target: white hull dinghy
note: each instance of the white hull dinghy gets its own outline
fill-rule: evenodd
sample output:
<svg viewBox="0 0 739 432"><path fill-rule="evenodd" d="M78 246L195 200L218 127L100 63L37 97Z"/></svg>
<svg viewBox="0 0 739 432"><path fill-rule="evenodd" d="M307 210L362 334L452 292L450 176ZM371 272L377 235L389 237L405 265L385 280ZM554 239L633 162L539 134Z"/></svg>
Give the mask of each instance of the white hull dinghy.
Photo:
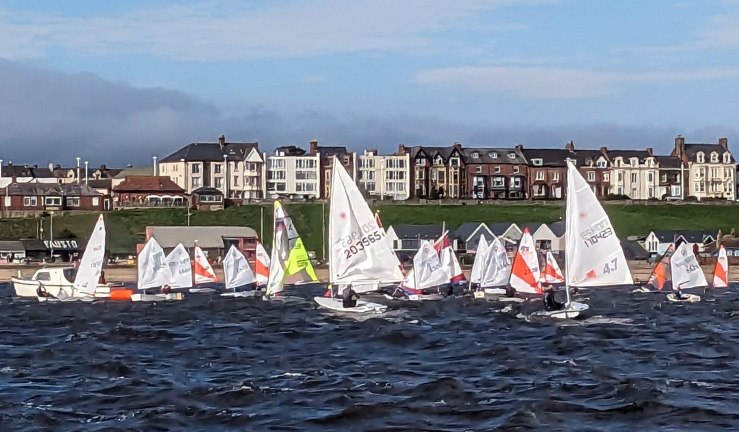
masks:
<svg viewBox="0 0 739 432"><path fill-rule="evenodd" d="M254 297L258 291L254 289L240 291L237 289L252 286L256 283L256 278L255 273L251 270L245 257L237 248L232 244L223 262L223 267L225 282L225 287L227 291L221 294L221 296L238 298L249 297Z"/></svg>
<svg viewBox="0 0 739 432"><path fill-rule="evenodd" d="M420 247L413 259L413 267L399 288L405 293L408 300L418 301L421 300L439 300L444 298L439 291L442 287L446 287L450 285L450 278L447 271L441 261L439 255L430 241L425 240L420 243Z"/></svg>
<svg viewBox="0 0 739 432"><path fill-rule="evenodd" d="M700 287L707 288L708 283L698 261L691 248L684 242L679 245L675 250L670 263L673 284L675 291ZM681 299L676 292L668 294L668 300L676 302L681 301L695 302L700 301L700 296L689 294L683 294Z"/></svg>
<svg viewBox="0 0 739 432"><path fill-rule="evenodd" d="M691 303L696 302L700 302L701 298L700 296L692 294L683 294L682 298L678 299L678 297L676 293L671 293L667 294L667 300L671 302L686 302Z"/></svg>
<svg viewBox="0 0 739 432"><path fill-rule="evenodd" d="M588 310L589 306L584 303L574 301L570 301L570 303L566 305L564 309L549 311L545 310L537 311L531 314L531 316L541 318L566 319L574 319L579 317L581 313Z"/></svg>
<svg viewBox="0 0 739 432"><path fill-rule="evenodd" d="M152 237L147 242L138 257L137 270L137 284L138 292L131 295L131 301L136 302L152 302L174 300L182 300L184 297L182 293L173 292L165 293L150 293L149 290L159 290L170 285L174 279L170 266L165 257L164 251L155 239ZM183 284L187 286L187 282L183 276Z"/></svg>
<svg viewBox="0 0 739 432"><path fill-rule="evenodd" d="M507 287L510 283L512 269L512 265L509 259L504 246L500 239L495 237L488 247L483 265L481 276L480 286L485 295L490 296L506 296L508 293Z"/></svg>
<svg viewBox="0 0 739 432"><path fill-rule="evenodd" d="M402 268L387 239L386 234L371 211L356 184L347 173L338 159L334 157L331 178L332 184L330 200L328 236L329 252L329 283L336 288L340 296L343 287L351 286L380 288L380 286L397 283L403 280ZM315 302L326 309L349 311L355 313L375 313L384 311L387 307L359 299L356 307L344 308L342 299L327 297L314 297Z"/></svg>

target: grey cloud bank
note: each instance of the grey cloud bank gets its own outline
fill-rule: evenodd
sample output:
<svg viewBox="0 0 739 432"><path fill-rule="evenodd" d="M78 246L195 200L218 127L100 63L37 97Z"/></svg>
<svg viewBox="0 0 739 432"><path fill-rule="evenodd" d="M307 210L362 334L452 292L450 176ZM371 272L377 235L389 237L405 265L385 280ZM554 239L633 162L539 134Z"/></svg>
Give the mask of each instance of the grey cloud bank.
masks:
<svg viewBox="0 0 739 432"><path fill-rule="evenodd" d="M682 133L692 142L715 142L719 136L729 138L730 146L738 134L734 127L719 125L680 128L676 127L622 126L614 124L596 125L564 125L557 127L539 127L532 125L460 124L437 118L424 118L412 116L372 117L350 114L339 116L317 111L308 111L297 114L281 114L265 109L255 109L242 115L223 115L218 108L178 91L156 88L136 88L124 83L106 81L92 74L66 74L7 60L0 60L0 158L18 163L56 163L72 165L76 155L88 160L94 165L150 164L152 155L165 156L191 141L214 141L222 133L231 141L259 141L262 149L268 151L279 145L293 144L307 147L308 140L317 139L326 144L343 144L360 153L364 148L376 148L383 152L394 151L399 143L410 145L447 145L455 141L471 146L508 146L520 143L527 147L562 147L568 140L574 140L577 147L653 148L660 153L669 152L675 135Z"/></svg>

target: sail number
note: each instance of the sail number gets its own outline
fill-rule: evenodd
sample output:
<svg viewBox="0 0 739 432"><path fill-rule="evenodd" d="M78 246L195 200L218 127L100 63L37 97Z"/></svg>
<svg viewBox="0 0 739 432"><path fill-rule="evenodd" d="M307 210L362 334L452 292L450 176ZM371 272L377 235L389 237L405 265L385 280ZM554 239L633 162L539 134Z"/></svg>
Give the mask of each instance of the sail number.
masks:
<svg viewBox="0 0 739 432"><path fill-rule="evenodd" d="M601 239L605 239L610 236L614 234L613 229L607 221L603 221L593 225L588 229L581 233L581 237L588 248L598 243Z"/></svg>
<svg viewBox="0 0 739 432"><path fill-rule="evenodd" d="M605 263L604 269L603 272L605 274L610 274L610 273L615 271L618 269L617 260L618 259L614 259L609 262Z"/></svg>
<svg viewBox="0 0 739 432"><path fill-rule="evenodd" d="M366 235L358 240L355 244L351 245L346 249L344 251L347 259L348 259L362 251L367 247L376 242L382 239L382 235L376 231Z"/></svg>

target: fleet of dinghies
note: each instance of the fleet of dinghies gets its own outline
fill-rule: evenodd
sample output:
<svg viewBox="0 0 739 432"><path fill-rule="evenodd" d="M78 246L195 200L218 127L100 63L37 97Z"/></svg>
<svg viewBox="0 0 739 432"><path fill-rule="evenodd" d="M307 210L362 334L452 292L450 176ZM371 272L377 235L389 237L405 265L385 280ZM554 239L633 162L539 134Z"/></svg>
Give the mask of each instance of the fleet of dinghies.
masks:
<svg viewBox="0 0 739 432"><path fill-rule="evenodd" d="M570 287L589 288L634 285L622 248L611 223L603 208L572 162L568 160L566 201L565 272L561 270L551 251L546 251L542 265L530 231L524 229L512 263L501 239L480 237L470 275L469 285L478 299L492 294L508 301L542 295L542 285L564 284L566 301L561 309L537 311L531 315L555 318L576 318L589 306L571 299ZM435 242L424 240L413 258L413 267L406 275L387 238L377 213L373 215L357 186L339 162L333 162L328 234L329 254L329 296L315 297L316 304L327 309L357 313L383 312L387 306L360 299L355 306L345 307L341 294L348 287L359 293L379 291L384 287L397 287L411 300L443 298L443 288L468 284L446 232ZM211 292L218 279L205 254L196 242L192 261L186 247L180 243L167 256L154 238L149 239L138 256L136 290L100 284L105 251L105 226L102 214L98 219L72 282L54 287L51 292L36 279L12 279L18 293L33 286L40 301L87 301L101 297L121 300L144 301L181 300L184 292ZM232 245L223 260L224 286L221 296L236 297L254 296L258 287L266 287L265 297L278 297L285 286L314 282L317 278L304 245L288 213L279 201L275 201L272 256L258 243L253 271L242 252ZM656 265L646 285L637 291L658 292L673 290L667 297L670 301L700 301L700 296L681 292L686 289L709 287L692 248L683 242L675 247L671 245ZM713 275L712 288L728 288L729 265L725 248L721 245Z"/></svg>

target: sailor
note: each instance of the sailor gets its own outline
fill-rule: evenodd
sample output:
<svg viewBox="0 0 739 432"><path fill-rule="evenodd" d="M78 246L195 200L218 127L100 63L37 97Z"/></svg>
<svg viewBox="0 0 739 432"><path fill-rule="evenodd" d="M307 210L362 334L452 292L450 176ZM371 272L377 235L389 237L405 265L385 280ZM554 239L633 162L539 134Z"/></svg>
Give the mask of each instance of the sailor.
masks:
<svg viewBox="0 0 739 432"><path fill-rule="evenodd" d="M685 296L681 288L678 287L675 292L676 299L679 300L683 300L687 299L687 296Z"/></svg>
<svg viewBox="0 0 739 432"><path fill-rule="evenodd" d="M514 297L516 293L516 289L509 285L507 286L506 287L506 296L509 297Z"/></svg>
<svg viewBox="0 0 739 432"><path fill-rule="evenodd" d="M166 284L161 287L161 293L166 294L168 294L172 292L170 285Z"/></svg>
<svg viewBox="0 0 739 432"><path fill-rule="evenodd" d="M342 302L344 308L351 308L356 307L359 297L357 293L353 289L351 283L344 288L342 295Z"/></svg>
<svg viewBox="0 0 739 432"><path fill-rule="evenodd" d="M560 310L564 308L564 303L558 301L555 297L555 291L551 285L546 285L544 289L545 289L544 298L543 298L546 311L553 311Z"/></svg>

